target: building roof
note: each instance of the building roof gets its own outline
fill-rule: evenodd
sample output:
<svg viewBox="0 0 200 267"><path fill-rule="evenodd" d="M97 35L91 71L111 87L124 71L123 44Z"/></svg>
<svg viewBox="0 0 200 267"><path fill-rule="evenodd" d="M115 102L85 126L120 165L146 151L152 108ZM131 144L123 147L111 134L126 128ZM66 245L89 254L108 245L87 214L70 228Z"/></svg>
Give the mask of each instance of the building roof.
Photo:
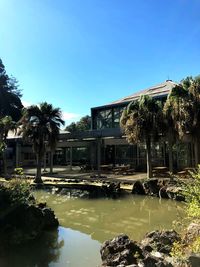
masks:
<svg viewBox="0 0 200 267"><path fill-rule="evenodd" d="M165 82L161 83L146 89L144 89L140 91L126 97L124 97L116 101L112 102L106 105L122 104L120 103L123 103L130 102L137 99L142 95L148 95L154 97L158 97L167 96L170 92L173 87L177 85L178 84L170 80L166 80Z"/></svg>

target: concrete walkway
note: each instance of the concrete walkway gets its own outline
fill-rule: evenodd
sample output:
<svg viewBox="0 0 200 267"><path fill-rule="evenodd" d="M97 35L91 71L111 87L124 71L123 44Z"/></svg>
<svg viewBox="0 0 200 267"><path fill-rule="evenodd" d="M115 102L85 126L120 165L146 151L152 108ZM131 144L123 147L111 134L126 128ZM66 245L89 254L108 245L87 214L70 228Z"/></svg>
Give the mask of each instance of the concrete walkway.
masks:
<svg viewBox="0 0 200 267"><path fill-rule="evenodd" d="M49 174L49 168L46 168L46 172L42 170L42 177L44 180L49 179L59 179L82 180L86 180L90 181L91 180L112 181L130 182L134 182L137 180L141 180L146 179L146 173L141 173L137 172L131 175L117 175L112 173L106 172L102 172L100 177L98 177L97 172L91 171L92 172L87 172L83 171L78 167L73 167L72 171L69 168L65 167L55 166L53 169L53 174ZM34 176L36 172L36 168L24 168L24 173L25 175Z"/></svg>

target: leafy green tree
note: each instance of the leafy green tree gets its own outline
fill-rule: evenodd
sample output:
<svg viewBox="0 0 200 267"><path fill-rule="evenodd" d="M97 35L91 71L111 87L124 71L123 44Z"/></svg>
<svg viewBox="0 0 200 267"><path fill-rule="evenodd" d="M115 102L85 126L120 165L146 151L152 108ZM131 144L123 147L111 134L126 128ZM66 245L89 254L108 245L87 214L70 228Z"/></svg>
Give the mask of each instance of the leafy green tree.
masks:
<svg viewBox="0 0 200 267"><path fill-rule="evenodd" d="M71 132L69 133L74 133L84 131L90 130L91 128L91 117L87 115L87 116L82 117L79 122L74 123L76 122L73 122L65 128L65 130Z"/></svg>
<svg viewBox="0 0 200 267"><path fill-rule="evenodd" d="M61 111L59 108L55 108L50 104L43 102L39 106L33 105L24 110L24 113L20 121L22 126L20 131L25 139L31 141L33 145L33 149L36 154L37 164L37 171L35 181L37 183L42 183L41 174L41 164L45 151L45 142L51 150L54 150L58 139L60 126L65 124L61 117Z"/></svg>
<svg viewBox="0 0 200 267"><path fill-rule="evenodd" d="M16 123L11 120L13 119L9 116L6 116L0 119L0 153L2 154L3 158L4 175L6 176L7 174L7 168L6 153L7 141L7 137L8 133L10 130L13 131L16 129Z"/></svg>
<svg viewBox="0 0 200 267"><path fill-rule="evenodd" d="M69 133L73 133L77 132L77 129L76 124L77 123L73 122L72 123L68 125L65 129L65 130L71 132Z"/></svg>
<svg viewBox="0 0 200 267"><path fill-rule="evenodd" d="M131 102L123 112L121 117L120 124L124 132L129 143L145 142L146 146L147 164L147 178L152 178L152 162L151 149L152 141L158 138L159 134L159 121L161 120L162 112L161 105L154 99L148 96L142 95L139 100Z"/></svg>
<svg viewBox="0 0 200 267"><path fill-rule="evenodd" d="M197 77L193 79L190 79L190 84L188 88L188 97L184 107L183 113L182 128L182 135L184 135L189 136L194 144L195 162L196 167L200 162L200 77Z"/></svg>
<svg viewBox="0 0 200 267"><path fill-rule="evenodd" d="M194 77L196 78L191 77L187 77L183 80L182 80L180 85L175 87L170 94L167 101L165 105L165 112L168 112L168 115L172 117L174 128L177 132L181 140L184 138L190 141L194 144L195 166L197 166L200 162L200 76Z"/></svg>
<svg viewBox="0 0 200 267"><path fill-rule="evenodd" d="M163 108L163 127L162 127L164 135L168 145L169 161L169 170L172 174L173 172L173 146L176 142L179 137L180 129L181 114L187 98L187 92L183 87L182 85L178 85L173 88L166 101Z"/></svg>
<svg viewBox="0 0 200 267"><path fill-rule="evenodd" d="M0 60L0 118L4 117L5 116L11 116L12 120L17 121L20 119L23 106L20 99L21 95L21 93L19 89L18 88L18 84L15 78L11 77L7 75L6 71L1 59Z"/></svg>

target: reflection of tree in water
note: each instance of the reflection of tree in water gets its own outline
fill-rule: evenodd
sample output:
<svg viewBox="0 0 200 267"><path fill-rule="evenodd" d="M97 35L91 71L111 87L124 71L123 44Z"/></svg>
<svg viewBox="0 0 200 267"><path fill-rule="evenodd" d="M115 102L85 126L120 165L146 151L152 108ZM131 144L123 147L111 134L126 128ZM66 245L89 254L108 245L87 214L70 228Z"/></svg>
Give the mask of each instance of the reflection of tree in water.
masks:
<svg viewBox="0 0 200 267"><path fill-rule="evenodd" d="M59 240L58 231L59 230L55 230L55 231L46 232L38 239L34 241L28 243L22 246L19 246L6 251L3 256L4 257L0 256L0 266L9 267L44 267L48 267L50 263L55 262L59 259L60 254L60 250L63 246L64 244L64 240Z"/></svg>

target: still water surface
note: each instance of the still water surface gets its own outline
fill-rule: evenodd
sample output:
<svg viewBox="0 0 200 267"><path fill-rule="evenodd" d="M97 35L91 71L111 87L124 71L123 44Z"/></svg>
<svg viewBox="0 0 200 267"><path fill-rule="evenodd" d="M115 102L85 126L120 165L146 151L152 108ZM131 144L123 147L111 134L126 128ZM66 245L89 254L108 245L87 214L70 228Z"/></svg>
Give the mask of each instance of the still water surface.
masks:
<svg viewBox="0 0 200 267"><path fill-rule="evenodd" d="M128 195L119 199L105 199L101 198L95 199L87 199L73 198L63 195L58 195L40 191L35 194L39 201L45 201L55 212L61 225L57 231L49 233L44 236L38 241L26 247L18 247L13 253L13 251L0 260L0 266L11 267L80 267L92 267L99 266L101 261L99 252L101 243L106 240L115 236L120 233L125 233L135 240L140 240L146 232L153 230L166 228L171 229L173 221L183 214L182 208L184 204L169 200L160 200L156 198Z"/></svg>

